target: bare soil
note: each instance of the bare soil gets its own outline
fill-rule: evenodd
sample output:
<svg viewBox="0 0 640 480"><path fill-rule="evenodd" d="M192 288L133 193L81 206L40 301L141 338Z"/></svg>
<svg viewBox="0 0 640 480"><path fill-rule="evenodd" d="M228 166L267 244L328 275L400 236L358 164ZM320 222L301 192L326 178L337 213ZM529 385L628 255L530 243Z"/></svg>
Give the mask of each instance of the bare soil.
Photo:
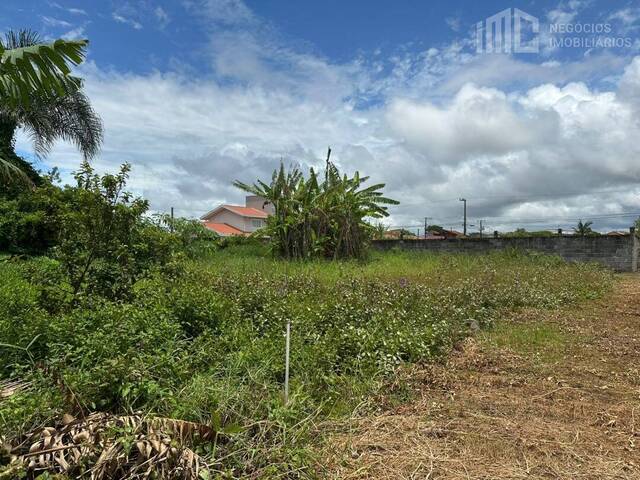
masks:
<svg viewBox="0 0 640 480"><path fill-rule="evenodd" d="M324 460L318 470L321 477L342 479L640 479L640 275L620 275L610 294L601 299L552 311L527 310L498 321L494 329L466 340L444 364L413 368L400 376L396 386L411 389L410 401L399 406L389 406L376 413L332 425L322 452Z"/></svg>

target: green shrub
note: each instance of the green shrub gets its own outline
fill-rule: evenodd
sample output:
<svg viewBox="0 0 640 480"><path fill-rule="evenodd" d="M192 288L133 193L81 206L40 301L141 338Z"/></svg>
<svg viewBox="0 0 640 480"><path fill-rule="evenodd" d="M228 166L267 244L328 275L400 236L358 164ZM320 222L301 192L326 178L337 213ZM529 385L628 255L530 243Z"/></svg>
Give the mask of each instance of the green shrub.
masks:
<svg viewBox="0 0 640 480"><path fill-rule="evenodd" d="M47 332L47 315L39 302L40 298L38 288L34 286L24 279L18 266L5 263L2 267L0 286L0 377L19 372L23 369L33 367L36 361L46 356Z"/></svg>
<svg viewBox="0 0 640 480"><path fill-rule="evenodd" d="M8 191L0 195L0 250L17 253L42 254L57 243L61 216L67 207L68 197L68 192L54 185L56 177L55 174L41 178L38 186L31 189L22 188L16 192Z"/></svg>

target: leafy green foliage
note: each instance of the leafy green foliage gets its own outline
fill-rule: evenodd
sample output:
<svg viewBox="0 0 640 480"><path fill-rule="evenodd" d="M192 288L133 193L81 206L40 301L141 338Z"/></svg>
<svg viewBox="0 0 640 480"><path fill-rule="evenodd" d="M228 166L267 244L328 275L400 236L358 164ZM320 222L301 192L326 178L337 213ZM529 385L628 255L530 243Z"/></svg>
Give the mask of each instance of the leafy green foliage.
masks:
<svg viewBox="0 0 640 480"><path fill-rule="evenodd" d="M218 234L206 228L201 222L197 220L178 217L174 218L167 214L159 214L155 216L155 223L160 227L171 232L178 242L184 252L190 255L202 255L208 252L215 251L219 246L221 238Z"/></svg>
<svg viewBox="0 0 640 480"><path fill-rule="evenodd" d="M4 42L0 42L0 97L3 103L10 106L23 105L28 105L35 95L61 95L75 90L80 86L81 80L72 76L70 66L83 63L88 40L77 40L73 41L60 39L48 44L43 43L20 47L13 47L17 43L32 43L19 41L33 37L32 32L23 31L16 34L11 32Z"/></svg>
<svg viewBox="0 0 640 480"><path fill-rule="evenodd" d="M552 232L547 230L533 231L529 231L523 228L519 228L514 231L502 233L500 236L505 237L553 237L555 234Z"/></svg>
<svg viewBox="0 0 640 480"><path fill-rule="evenodd" d="M197 452L207 458L215 472L226 478L310 475L308 444L314 420L374 407L371 395L387 386L397 368L407 363L428 361L448 353L454 343L468 333L470 324L491 325L502 310L529 306L552 307L597 295L605 289L610 274L592 265L567 264L555 257L505 252L483 256L443 255L404 252L374 253L368 262L283 262L269 257L266 246L254 240L230 245L201 257L179 257L180 275L167 274L165 268L156 268L134 281L127 296L114 300L88 288L80 302L70 303L56 296L72 293L66 274L61 275L58 260L43 258L0 262L0 378L14 376L34 381L37 387L0 404L0 430L11 435L69 411L75 415L96 410L120 414L137 411L216 425L241 425L232 442ZM292 324L291 403L284 408L281 397L284 368L284 327L288 319ZM109 196L101 183L99 196Z"/></svg>
<svg viewBox="0 0 640 480"><path fill-rule="evenodd" d="M581 219L573 229L575 234L581 236L595 236L600 234L594 231L590 226L594 223L591 221L583 222Z"/></svg>
<svg viewBox="0 0 640 480"><path fill-rule="evenodd" d="M127 295L135 281L155 264L163 264L168 261L172 252L172 239L142 218L148 209L148 201L134 197L123 190L131 167L125 163L118 174L97 175L86 160L75 175L77 186L71 190L69 207L61 217L59 241L52 255L59 260L68 278L74 295L81 293L95 293L108 298L122 298Z"/></svg>
<svg viewBox="0 0 640 480"><path fill-rule="evenodd" d="M301 171L296 166L286 172L283 165L273 173L270 185L260 180L252 186L236 181L234 185L246 191L262 197L274 207L276 213L267 219L267 226L259 232L270 237L275 252L282 257L296 259L319 257L332 258L361 258L365 255L367 243L377 230L366 219L388 217L386 205L399 203L383 196L381 190L385 184L379 184L361 188L369 177L361 177L357 171L352 178L341 175L336 166L327 159L324 180L320 181L314 170L310 169L309 178L305 179Z"/></svg>
<svg viewBox="0 0 640 480"><path fill-rule="evenodd" d="M75 41L57 40L51 44L44 44L37 33L27 30L9 31L0 42L0 178L3 182L15 184L17 178L23 183L29 183L34 179L15 161L14 136L17 128L22 127L33 140L36 154L40 156L46 155L56 140L61 139L74 143L86 158L91 158L98 152L102 139L102 124L87 98L81 91L82 83L80 78L72 76L70 67L83 62L87 44L86 40Z"/></svg>
<svg viewBox="0 0 640 480"><path fill-rule="evenodd" d="M175 268L180 255L196 255L215 248L217 236L203 227L199 222L185 219L174 219L172 228L160 217L151 218L146 215L148 207L147 202L124 191L130 168L125 163L118 174L98 176L86 160L75 175L76 185L61 188L53 184L54 177L43 177L41 186L27 190L18 190L12 199L0 197L0 249L14 253L38 254L47 253L56 261L44 271L30 276L42 287L55 309L72 299L75 303L85 296L96 295L112 299L122 299L131 295L131 290L136 281L158 268L164 269L166 273Z"/></svg>
<svg viewBox="0 0 640 480"><path fill-rule="evenodd" d="M59 232L61 216L67 207L69 192L57 187L54 183L58 175L53 171L53 175L32 177L39 183L32 188L26 189L9 184L7 189L0 197L0 250L15 253L40 254L45 252L56 244Z"/></svg>

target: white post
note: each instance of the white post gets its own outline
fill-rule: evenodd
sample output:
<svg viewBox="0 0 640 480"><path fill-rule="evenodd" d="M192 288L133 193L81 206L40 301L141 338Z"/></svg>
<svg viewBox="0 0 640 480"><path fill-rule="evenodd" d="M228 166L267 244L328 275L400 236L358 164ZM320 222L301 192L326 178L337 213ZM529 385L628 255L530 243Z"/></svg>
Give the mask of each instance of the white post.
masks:
<svg viewBox="0 0 640 480"><path fill-rule="evenodd" d="M289 319L287 319L286 332L285 362L285 378L284 401L285 407L288 403L289 393L289 375L290 353L290 330L291 324Z"/></svg>
<svg viewBox="0 0 640 480"><path fill-rule="evenodd" d="M632 250L631 267L631 272L638 272L638 264L640 249L640 240L638 237L638 232L636 232L634 227L630 227L631 245Z"/></svg>

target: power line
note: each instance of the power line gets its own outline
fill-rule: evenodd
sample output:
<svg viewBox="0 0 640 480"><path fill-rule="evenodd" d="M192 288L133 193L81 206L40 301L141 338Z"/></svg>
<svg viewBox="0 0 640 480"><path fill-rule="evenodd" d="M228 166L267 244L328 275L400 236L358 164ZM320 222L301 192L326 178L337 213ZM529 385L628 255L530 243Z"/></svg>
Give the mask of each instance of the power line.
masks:
<svg viewBox="0 0 640 480"><path fill-rule="evenodd" d="M518 225L556 225L559 223L565 224L574 223L580 220L588 220L619 219L636 217L640 217L640 212L624 212L626 213L608 214L585 215L573 217L550 217L543 219L521 219L509 217L484 217L482 224L484 229L488 228L484 220L491 219L491 224ZM459 223L460 219L455 217L447 218L427 217L433 219L435 224L452 224L463 226L463 223ZM393 225L394 228L420 228L421 224L411 224L409 225Z"/></svg>
<svg viewBox="0 0 640 480"><path fill-rule="evenodd" d="M491 219L492 223L516 223L529 224L544 223L567 222L571 222L581 220L595 220L615 218L640 217L640 212L624 212L626 213L608 214L597 214L591 215L587 214L568 217L551 217L535 219L525 219L516 217L494 216L487 216L482 220ZM435 223L444 223L459 222L459 217L433 217Z"/></svg>
<svg viewBox="0 0 640 480"><path fill-rule="evenodd" d="M539 198L558 198L576 196L599 195L615 193L629 193L631 189L638 189L638 184L631 184L625 188L604 190L582 191L566 191L551 193L539 193L527 195L489 195L471 196L467 195L464 197L470 200L498 199L500 198L518 200L535 200ZM454 202L458 199L454 197L444 199L410 202L401 202L401 205L415 205L434 204Z"/></svg>

